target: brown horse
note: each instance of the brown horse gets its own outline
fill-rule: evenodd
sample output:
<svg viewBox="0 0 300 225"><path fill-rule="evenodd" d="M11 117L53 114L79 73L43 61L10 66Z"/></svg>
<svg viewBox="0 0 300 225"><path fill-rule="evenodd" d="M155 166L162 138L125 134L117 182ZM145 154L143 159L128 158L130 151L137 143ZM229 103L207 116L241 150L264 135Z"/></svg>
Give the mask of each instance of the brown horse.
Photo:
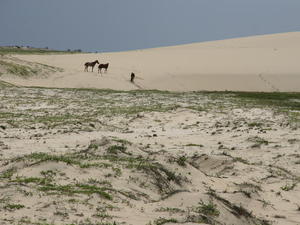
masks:
<svg viewBox="0 0 300 225"><path fill-rule="evenodd" d="M109 63L105 63L107 64L99 64L98 69L98 74L100 72L101 74L101 70L104 69L105 69L105 71L106 73L109 65Z"/></svg>
<svg viewBox="0 0 300 225"><path fill-rule="evenodd" d="M130 80L133 84L134 82L135 74L132 72L131 75L131 80Z"/></svg>
<svg viewBox="0 0 300 225"><path fill-rule="evenodd" d="M83 70L88 72L88 67L92 67L92 73L93 71L94 66L98 63L99 65L99 61L97 60L93 61L95 62L87 62L84 64L85 68L85 69Z"/></svg>

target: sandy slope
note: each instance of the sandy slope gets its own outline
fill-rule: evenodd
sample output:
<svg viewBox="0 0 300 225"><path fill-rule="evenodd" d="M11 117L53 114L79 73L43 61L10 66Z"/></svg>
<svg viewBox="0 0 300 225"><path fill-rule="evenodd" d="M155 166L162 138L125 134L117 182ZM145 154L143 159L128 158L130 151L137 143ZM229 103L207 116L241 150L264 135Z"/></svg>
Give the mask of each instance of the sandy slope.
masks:
<svg viewBox="0 0 300 225"><path fill-rule="evenodd" d="M112 53L61 55L23 55L17 56L24 60L33 61L63 68L64 72L55 74L47 78L23 80L18 78L5 77L5 81L12 82L20 85L58 87L107 88L124 90L139 89L156 89L178 91L205 90L263 91L300 91L300 32L277 34L225 40L151 49ZM94 73L83 72L83 64L87 61L92 61L96 59L103 63L110 62L110 68L106 74L98 75L96 67ZM129 83L129 75L132 71L137 74L136 85Z"/></svg>
<svg viewBox="0 0 300 225"><path fill-rule="evenodd" d="M51 89L44 88L0 87L0 225L12 224L56 224L101 225L106 224L143 225L202 224L231 225L300 225L300 143L298 94L293 94L288 98L282 93L285 105L279 100L260 102L258 97L246 99L231 93L169 93L153 91L131 92L115 92L107 90ZM64 72L41 64L38 75L27 80L5 74L0 77L6 81L21 85L55 87L89 87L128 90L141 88L183 91L198 90L287 91L300 91L300 32L228 40L118 53L62 55L19 55L19 64L31 65L21 60L37 62L63 68ZM95 59L112 64L107 73L83 72L83 63ZM136 86L129 82L129 75L133 70L137 75ZM13 57L6 60L17 60Z"/></svg>
<svg viewBox="0 0 300 225"><path fill-rule="evenodd" d="M296 116L281 112L279 108L244 100L232 98L233 94L211 93L199 93L121 92L35 88L13 88L0 88L0 224L59 225L73 224L82 225L114 225L155 225L192 224L231 225L300 225L300 134ZM110 195L112 199L105 198L99 190ZM285 102L297 100L293 98Z"/></svg>

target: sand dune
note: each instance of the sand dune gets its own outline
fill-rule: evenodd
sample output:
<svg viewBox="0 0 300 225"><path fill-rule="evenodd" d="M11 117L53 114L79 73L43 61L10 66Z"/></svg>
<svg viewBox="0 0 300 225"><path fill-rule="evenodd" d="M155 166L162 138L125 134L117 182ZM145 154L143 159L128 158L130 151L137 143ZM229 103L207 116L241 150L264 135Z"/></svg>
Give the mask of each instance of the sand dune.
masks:
<svg viewBox="0 0 300 225"><path fill-rule="evenodd" d="M45 79L23 79L7 77L3 80L21 85L55 87L98 88L108 88L121 90L142 89L153 89L177 91L214 90L221 91L225 90L242 91L300 91L300 32L267 35L191 44L134 51L110 53L61 55L18 55L20 59L46 64L63 68L64 72L55 74ZM107 73L101 76L96 70L92 73L83 72L83 64L87 61L92 61L96 59L103 63L110 62L110 67ZM129 82L129 74L134 71L137 76L136 86Z"/></svg>
<svg viewBox="0 0 300 225"><path fill-rule="evenodd" d="M130 92L99 91L89 90L10 87L0 89L1 108L0 119L0 224L64 225L68 224L85 225L205 225L299 225L300 217L300 154L299 105L294 103L300 99L298 94L282 94L285 104L274 94L195 93L171 93L152 91ZM267 100L268 95L274 97L271 102ZM240 96L251 96L248 99Z"/></svg>
<svg viewBox="0 0 300 225"><path fill-rule="evenodd" d="M300 98L299 93L238 93L204 92L170 93L153 90L130 92L105 90L32 88L17 87L0 80L0 224L105 225L171 225L175 224L194 225L198 224L231 225L299 225L300 217ZM297 61L300 57L300 32L236 39L126 52L92 54L0 56L0 71L2 80L20 85L54 87L107 88L124 90L139 89L156 89L181 91L204 90L279 91L300 91L300 66ZM95 60L111 65L107 73L83 72L83 62ZM129 82L131 71L137 74L135 85Z"/></svg>

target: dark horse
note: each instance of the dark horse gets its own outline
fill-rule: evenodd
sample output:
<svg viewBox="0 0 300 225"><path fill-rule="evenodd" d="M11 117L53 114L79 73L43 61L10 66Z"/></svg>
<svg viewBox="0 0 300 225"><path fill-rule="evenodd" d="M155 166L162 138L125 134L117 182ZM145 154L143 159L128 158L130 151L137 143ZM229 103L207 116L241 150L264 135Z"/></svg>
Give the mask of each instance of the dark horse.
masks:
<svg viewBox="0 0 300 225"><path fill-rule="evenodd" d="M106 73L109 65L109 63L105 63L107 64L99 64L98 69L98 74L100 72L101 74L101 70L104 69L105 69L105 71Z"/></svg>
<svg viewBox="0 0 300 225"><path fill-rule="evenodd" d="M88 67L92 67L92 73L93 71L94 66L98 63L99 65L99 61L97 60L93 61L95 62L87 62L84 64L85 68L85 69L83 70L88 72Z"/></svg>
<svg viewBox="0 0 300 225"><path fill-rule="evenodd" d="M133 73L131 73L131 80L129 80L133 83L134 82L135 74Z"/></svg>

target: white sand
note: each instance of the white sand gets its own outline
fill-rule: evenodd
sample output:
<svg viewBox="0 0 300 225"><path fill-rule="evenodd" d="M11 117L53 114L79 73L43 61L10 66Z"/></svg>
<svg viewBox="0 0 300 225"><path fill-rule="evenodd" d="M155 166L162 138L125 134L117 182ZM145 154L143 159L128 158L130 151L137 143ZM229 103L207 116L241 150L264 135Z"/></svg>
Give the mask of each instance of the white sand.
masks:
<svg viewBox="0 0 300 225"><path fill-rule="evenodd" d="M246 225L268 224L279 225L300 225L300 136L297 113L291 118L287 114L265 106L249 108L238 102L230 102L231 97L213 99L204 94L186 93L176 97L130 93L112 93L51 89L13 88L0 89L1 106L0 135L0 224L96 224L115 221L119 224L138 225L158 225L160 219L176 219L177 224L223 224ZM141 88L181 91L202 90L281 91L300 91L300 32L253 37L127 52L98 54L52 55L18 55L20 59L64 68L64 72L56 72L45 78L23 79L2 74L1 79L20 85L54 87L107 88L125 90ZM116 146L115 138L128 141L133 144L126 144L126 154L119 151L118 156L140 157L152 163L158 163L182 178L181 185L172 181L161 187L162 179L156 180L157 173L130 168L125 162L114 162L95 157L106 155L110 146ZM108 191L114 197L111 202L96 194L77 193L72 195L59 191L53 193L40 189L48 184L20 181L16 178L44 178L49 171L54 173L51 182L56 185L69 185L74 188L79 184L112 188L122 192ZM54 160L39 161L21 156L40 152L54 155L82 153L75 160L85 163L107 163L114 167L80 167L78 163L70 163ZM163 112L148 112L113 115L102 113L103 107L124 109L133 105L141 107L170 106L179 104L179 108ZM103 63L110 62L107 74L99 75L96 67L93 72L83 72L83 63L96 59ZM202 201L206 204L213 202L220 215L208 215L217 222L205 222L204 212L198 210ZM95 149L87 147L96 142L101 143L102 137L109 141ZM129 82L131 71L137 74L136 86ZM185 156L185 165L180 165L177 160ZM14 171L11 178L4 176L10 169ZM189 106L204 108L202 110L192 110ZM79 158L89 153L89 160ZM124 196L127 192L138 199ZM14 209L19 204L24 208ZM169 220L168 225L176 224ZM122 174L116 174L119 168Z"/></svg>
<svg viewBox="0 0 300 225"><path fill-rule="evenodd" d="M176 46L133 51L112 53L61 55L23 55L17 56L24 60L33 61L63 68L64 72L55 74L45 79L31 79L27 80L5 77L5 81L12 82L20 85L56 87L97 88L106 88L124 90L139 89L154 89L178 91L210 90L257 91L300 91L300 32L287 33L249 37ZM102 63L110 62L110 66L107 73L99 75L95 66L94 73L83 72L83 64L88 61L94 61L96 58ZM131 71L136 74L136 86L129 82Z"/></svg>

